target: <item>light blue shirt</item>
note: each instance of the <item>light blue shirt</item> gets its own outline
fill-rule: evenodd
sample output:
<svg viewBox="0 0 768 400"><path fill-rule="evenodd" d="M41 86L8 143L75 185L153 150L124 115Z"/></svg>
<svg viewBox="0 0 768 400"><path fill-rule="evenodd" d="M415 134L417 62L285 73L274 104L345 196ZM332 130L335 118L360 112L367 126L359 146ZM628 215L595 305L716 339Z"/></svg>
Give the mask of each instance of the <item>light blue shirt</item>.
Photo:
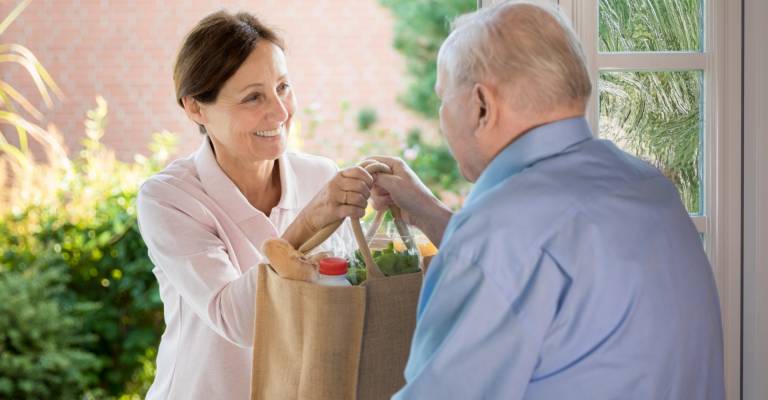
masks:
<svg viewBox="0 0 768 400"><path fill-rule="evenodd" d="M453 216L446 230L439 253L428 270L420 298L417 325L405 374L407 383L394 399L724 399L722 329L715 280L698 235L674 185L653 167L617 149L610 141L594 139L584 118L573 118L534 128L504 149L482 173L462 210Z"/></svg>

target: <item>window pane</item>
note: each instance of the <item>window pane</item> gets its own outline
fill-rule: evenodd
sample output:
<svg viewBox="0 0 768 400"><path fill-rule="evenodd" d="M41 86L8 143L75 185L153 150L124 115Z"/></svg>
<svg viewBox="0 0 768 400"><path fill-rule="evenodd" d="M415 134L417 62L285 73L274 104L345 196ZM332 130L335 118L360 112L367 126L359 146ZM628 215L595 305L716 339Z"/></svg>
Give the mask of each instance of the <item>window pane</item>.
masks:
<svg viewBox="0 0 768 400"><path fill-rule="evenodd" d="M599 26L600 52L678 51L702 51L702 0L599 0Z"/></svg>
<svg viewBox="0 0 768 400"><path fill-rule="evenodd" d="M676 184L686 207L693 214L701 214L702 182L701 176L702 132L701 96L702 92L702 71L685 71L681 72L604 72L600 74L599 88L600 92L600 136L612 140L621 148L656 166Z"/></svg>

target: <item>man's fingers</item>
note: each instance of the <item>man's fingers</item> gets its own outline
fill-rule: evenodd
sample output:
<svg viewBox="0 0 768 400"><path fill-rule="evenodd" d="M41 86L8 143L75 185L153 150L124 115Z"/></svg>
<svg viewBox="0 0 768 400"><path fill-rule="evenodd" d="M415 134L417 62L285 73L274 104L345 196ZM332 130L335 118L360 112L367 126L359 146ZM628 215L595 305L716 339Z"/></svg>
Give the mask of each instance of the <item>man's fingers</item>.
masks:
<svg viewBox="0 0 768 400"><path fill-rule="evenodd" d="M389 196L389 192L381 187L376 185L374 185L374 186L371 190L371 195L375 197L387 197Z"/></svg>
<svg viewBox="0 0 768 400"><path fill-rule="evenodd" d="M399 186L403 184L403 179L394 175L382 175L377 176L376 182L373 190L383 190L390 194L398 189L398 185Z"/></svg>
<svg viewBox="0 0 768 400"><path fill-rule="evenodd" d="M392 169L392 172L395 173L398 171L403 169L404 164L405 164L403 160L398 158L385 156L372 156L365 160L368 161L373 160L373 161L382 163L386 165Z"/></svg>
<svg viewBox="0 0 768 400"><path fill-rule="evenodd" d="M375 196L371 198L373 203L373 208L378 211L387 209L394 204L390 196L386 195L387 196Z"/></svg>

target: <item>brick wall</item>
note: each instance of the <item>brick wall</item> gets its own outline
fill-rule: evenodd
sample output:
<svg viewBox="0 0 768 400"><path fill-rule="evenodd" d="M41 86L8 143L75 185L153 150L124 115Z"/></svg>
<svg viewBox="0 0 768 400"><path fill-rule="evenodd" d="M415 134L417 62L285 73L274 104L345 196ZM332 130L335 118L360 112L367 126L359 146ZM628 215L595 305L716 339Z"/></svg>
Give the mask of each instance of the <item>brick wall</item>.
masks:
<svg viewBox="0 0 768 400"><path fill-rule="evenodd" d="M303 141L303 149L340 159L351 157L363 139L354 132L354 116L361 107L371 106L378 110L381 125L402 132L413 126L430 126L398 105L395 98L405 88L403 59L391 46L393 34L393 17L375 0L279 0L231 1L187 0L183 1L115 0L34 0L21 16L0 38L1 43L22 43L34 52L64 91L66 99L45 112L46 122L54 123L64 135L70 150L76 150L83 135L83 121L86 111L94 106L96 94L104 96L109 104L108 124L104 142L115 150L121 159L131 159L134 153L146 153L146 145L153 132L166 129L180 134L182 155L193 151L200 139L195 127L175 103L172 79L173 59L184 35L205 15L222 8L232 11L250 11L281 32L286 40L289 68L301 109L312 107L322 116L317 127L317 137ZM45 108L27 75L16 65L0 64L0 78L13 83L38 107ZM0 16L5 16L18 1L0 1ZM350 111L345 125L340 116L341 102L348 102ZM307 133L308 118L303 112L299 116ZM6 127L1 127L6 134L12 134Z"/></svg>

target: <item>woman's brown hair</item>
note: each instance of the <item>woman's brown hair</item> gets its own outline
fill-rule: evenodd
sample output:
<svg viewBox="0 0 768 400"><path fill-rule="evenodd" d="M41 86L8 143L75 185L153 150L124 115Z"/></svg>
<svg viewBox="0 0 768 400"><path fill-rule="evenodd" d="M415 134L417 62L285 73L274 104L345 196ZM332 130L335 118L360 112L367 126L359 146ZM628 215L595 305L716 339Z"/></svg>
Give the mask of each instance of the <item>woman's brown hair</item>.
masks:
<svg viewBox="0 0 768 400"><path fill-rule="evenodd" d="M202 103L210 103L215 101L224 84L238 69L261 40L266 40L285 50L284 42L274 31L266 26L254 16L245 12L231 14L225 11L218 11L202 19L187 35L177 56L174 68L174 83L178 104L183 107L182 99L187 95ZM200 133L206 133L204 126L200 125Z"/></svg>

